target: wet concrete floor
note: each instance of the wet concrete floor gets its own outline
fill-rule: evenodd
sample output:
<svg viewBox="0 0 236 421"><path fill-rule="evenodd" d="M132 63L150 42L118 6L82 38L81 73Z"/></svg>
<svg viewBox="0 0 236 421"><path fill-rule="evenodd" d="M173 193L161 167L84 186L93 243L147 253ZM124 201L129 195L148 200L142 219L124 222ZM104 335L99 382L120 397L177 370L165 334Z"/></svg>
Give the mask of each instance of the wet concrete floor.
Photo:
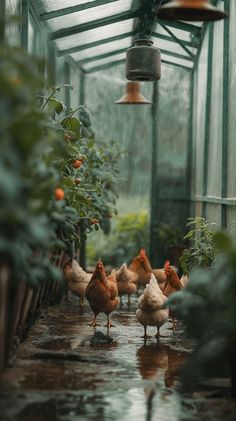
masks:
<svg viewBox="0 0 236 421"><path fill-rule="evenodd" d="M115 421L167 421L209 419L199 415L198 410L205 398L196 395L195 399L181 396L178 392L178 372L191 349L191 343L185 339L181 326L173 334L170 321L161 328L162 337L158 342L155 337L156 328L149 328L148 332L152 337L145 342L142 337L143 329L135 318L137 299L133 298L131 305L125 304L112 313L112 321L116 325L107 332L105 315L98 315L98 321L102 324L95 329L88 325L92 318L92 314L87 303L84 309L79 309L78 302L66 303L45 310L32 328L26 341L18 347L11 365L6 371L0 383L0 421L73 421L78 420ZM108 333L110 337L102 336Z"/></svg>

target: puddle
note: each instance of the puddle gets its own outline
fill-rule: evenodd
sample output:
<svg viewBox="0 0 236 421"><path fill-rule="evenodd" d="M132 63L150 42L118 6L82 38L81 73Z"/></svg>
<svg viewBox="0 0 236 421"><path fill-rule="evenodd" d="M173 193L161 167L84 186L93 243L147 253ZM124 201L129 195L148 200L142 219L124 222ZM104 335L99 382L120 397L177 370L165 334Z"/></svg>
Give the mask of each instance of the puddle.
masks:
<svg viewBox="0 0 236 421"><path fill-rule="evenodd" d="M100 421L173 421L194 419L196 410L192 400L183 399L178 395L179 371L193 345L186 340L180 326L175 334L169 329L171 322L164 325L161 332L164 337L157 341L155 337L156 328L149 328L148 332L151 338L145 342L142 338L143 329L134 317L138 299L134 299L129 307L125 304L112 314L112 320L116 327L107 332L105 326L106 318L103 314L98 317L98 321L101 325L95 331L89 324L93 317L88 307L81 311L76 303L66 303L49 309L34 325L26 342L18 348L13 366L6 371L0 385L4 392L0 397L1 421L74 421L78 419L85 421L95 420Z"/></svg>

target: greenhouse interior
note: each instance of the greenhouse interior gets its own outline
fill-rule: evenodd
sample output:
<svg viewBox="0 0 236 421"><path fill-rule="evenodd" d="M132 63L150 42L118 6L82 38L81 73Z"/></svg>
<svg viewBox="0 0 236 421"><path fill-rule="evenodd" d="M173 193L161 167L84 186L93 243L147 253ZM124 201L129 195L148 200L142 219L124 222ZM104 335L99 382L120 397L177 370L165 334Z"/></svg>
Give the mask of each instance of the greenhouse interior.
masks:
<svg viewBox="0 0 236 421"><path fill-rule="evenodd" d="M236 420L236 120L235 107L236 87L236 0L0 0L0 7L0 389L0 421L192 421Z"/></svg>

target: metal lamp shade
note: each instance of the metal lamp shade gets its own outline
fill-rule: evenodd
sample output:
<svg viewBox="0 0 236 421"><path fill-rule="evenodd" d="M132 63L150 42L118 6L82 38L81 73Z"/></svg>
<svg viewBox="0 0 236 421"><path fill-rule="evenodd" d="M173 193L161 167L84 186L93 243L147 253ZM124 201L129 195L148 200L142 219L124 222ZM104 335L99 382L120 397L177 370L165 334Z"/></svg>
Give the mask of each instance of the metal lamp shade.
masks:
<svg viewBox="0 0 236 421"><path fill-rule="evenodd" d="M161 59L160 52L157 48L152 46L152 41L146 39L142 40L136 40L134 45L126 51L126 76L128 80L135 81L152 81L160 79L161 75Z"/></svg>
<svg viewBox="0 0 236 421"><path fill-rule="evenodd" d="M140 83L138 82L127 82L126 89L126 94L119 100L114 103L119 104L127 105L131 104L135 105L148 104L152 104L152 102L146 99L140 92Z"/></svg>
<svg viewBox="0 0 236 421"><path fill-rule="evenodd" d="M223 19L228 16L225 12L214 6L209 3L209 0L173 0L166 4L161 7L161 8L156 10L158 16L163 19L170 20L195 21L213 21Z"/></svg>

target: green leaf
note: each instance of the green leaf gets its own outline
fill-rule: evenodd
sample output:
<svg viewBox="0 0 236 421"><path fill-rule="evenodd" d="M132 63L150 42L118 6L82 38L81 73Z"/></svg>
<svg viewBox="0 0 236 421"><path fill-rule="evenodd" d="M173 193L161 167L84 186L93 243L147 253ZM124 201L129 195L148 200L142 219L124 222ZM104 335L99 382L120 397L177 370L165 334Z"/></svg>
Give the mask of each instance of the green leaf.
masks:
<svg viewBox="0 0 236 421"><path fill-rule="evenodd" d="M75 117L66 116L61 122L61 124L64 128L73 132L79 135L80 131L80 120Z"/></svg>
<svg viewBox="0 0 236 421"><path fill-rule="evenodd" d="M51 110L56 112L57 114L61 114L61 113L63 110L63 104L58 100L54 97L51 97L48 102L48 105Z"/></svg>
<svg viewBox="0 0 236 421"><path fill-rule="evenodd" d="M89 127L92 125L92 121L90 112L85 106L81 105L79 109L79 116L80 120L84 127L88 128Z"/></svg>

